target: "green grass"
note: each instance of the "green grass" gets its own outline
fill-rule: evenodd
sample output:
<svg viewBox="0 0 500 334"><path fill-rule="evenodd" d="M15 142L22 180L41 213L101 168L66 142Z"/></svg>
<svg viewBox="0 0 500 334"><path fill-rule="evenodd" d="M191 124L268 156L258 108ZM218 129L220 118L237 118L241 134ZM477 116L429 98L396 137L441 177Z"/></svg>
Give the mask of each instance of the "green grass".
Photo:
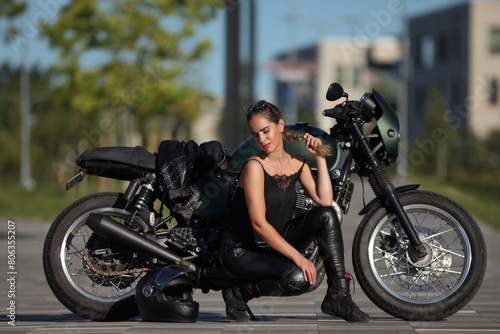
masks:
<svg viewBox="0 0 500 334"><path fill-rule="evenodd" d="M11 219L18 218L36 218L46 220L54 220L62 210L73 201L76 200L76 191L72 194L63 192L65 191L52 186L48 186L38 187L31 191L24 190L16 185L3 185L0 194L0 216Z"/></svg>
<svg viewBox="0 0 500 334"><path fill-rule="evenodd" d="M416 183L421 184L421 189L428 190L442 194L456 201L474 216L475 219L492 226L497 229L500 229L500 206L499 204L500 198L484 192L479 188L473 189L455 184L433 177L418 175L411 175L411 183Z"/></svg>
<svg viewBox="0 0 500 334"><path fill-rule="evenodd" d="M76 200L89 194L99 191L105 191L106 187L98 184L97 182L87 182L85 181L66 193L64 186L59 186L55 184L37 185L34 189L29 191L20 188L18 184L2 184L0 191L0 217L4 217L9 219L24 218L29 218L38 219L46 221L53 221L58 215L62 211L70 204Z"/></svg>

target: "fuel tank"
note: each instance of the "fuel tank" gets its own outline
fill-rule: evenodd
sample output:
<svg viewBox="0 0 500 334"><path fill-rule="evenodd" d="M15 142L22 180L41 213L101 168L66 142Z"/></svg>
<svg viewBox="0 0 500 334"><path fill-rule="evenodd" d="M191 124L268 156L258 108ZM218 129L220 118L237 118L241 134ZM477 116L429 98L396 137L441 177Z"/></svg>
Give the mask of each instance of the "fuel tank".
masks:
<svg viewBox="0 0 500 334"><path fill-rule="evenodd" d="M332 155L325 158L330 171L334 169L337 165L340 157L340 148L336 140L327 133L321 129L307 124L308 123L295 123L297 124L286 126L289 131L300 134L310 133L312 135L321 139L323 145L330 145L332 149ZM235 174L239 173L241 169L248 159L261 151L254 139L250 138L237 147L231 155L229 165L228 171ZM294 142L285 142L284 145L285 150L290 153L295 153L305 158L313 171L317 169L315 161L312 155L305 149L305 144L301 141L296 141Z"/></svg>

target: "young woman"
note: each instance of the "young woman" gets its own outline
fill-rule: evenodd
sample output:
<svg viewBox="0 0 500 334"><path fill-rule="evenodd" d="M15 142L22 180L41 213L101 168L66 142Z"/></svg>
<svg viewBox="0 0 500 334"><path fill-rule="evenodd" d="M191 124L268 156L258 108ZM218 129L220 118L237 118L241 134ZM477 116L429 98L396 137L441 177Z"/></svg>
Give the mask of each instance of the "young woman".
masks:
<svg viewBox="0 0 500 334"><path fill-rule="evenodd" d="M221 259L226 270L234 276L253 282L223 290L227 316L233 321L248 321L246 302L253 298L263 296L291 296L303 294L316 280L315 265L300 253L313 239L317 239L327 275L328 289L321 306L322 312L329 315L338 316L350 322L368 322L369 318L352 300L349 290L350 276L345 270L342 234L336 212L332 209L333 193L325 157L329 149L322 145L320 139L306 133L302 139L308 152L313 155L317 166L317 178L314 177L303 157L287 153L284 149L284 140L297 140L299 136L287 132L279 109L269 102L261 101L245 108L249 130L262 151L247 162L243 168L239 177L239 184L228 220L228 230L224 233L221 249ZM290 220L296 200L295 182L299 182L308 195L319 206L302 215Z"/></svg>

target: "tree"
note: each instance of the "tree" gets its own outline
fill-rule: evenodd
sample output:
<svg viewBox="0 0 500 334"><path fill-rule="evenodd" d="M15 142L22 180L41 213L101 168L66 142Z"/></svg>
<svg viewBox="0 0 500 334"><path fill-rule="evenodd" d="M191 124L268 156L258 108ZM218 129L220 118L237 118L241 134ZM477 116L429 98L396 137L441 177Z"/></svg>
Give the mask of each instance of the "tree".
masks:
<svg viewBox="0 0 500 334"><path fill-rule="evenodd" d="M435 173L439 170L438 166L446 164L446 154L442 156L441 148L448 147L448 151L455 141L456 133L451 127L446 116L449 111L448 106L443 96L442 91L439 87L434 87L430 89L425 105L425 114L426 130L416 141L413 145L413 149L418 151L425 156L424 160L420 162L418 168L419 172L428 173ZM446 174L444 170L439 173Z"/></svg>
<svg viewBox="0 0 500 334"><path fill-rule="evenodd" d="M26 1L10 0L2 0L0 3L0 19L4 18L8 21L5 27L4 37L8 40L11 35L18 32L16 28L12 25L10 21L22 14L26 9Z"/></svg>
<svg viewBox="0 0 500 334"><path fill-rule="evenodd" d="M0 173L7 179L14 177L18 177L19 163L20 159L19 152L20 130L19 83L20 71L3 64L0 68L0 147L2 151L0 155ZM12 0L5 0L0 2L0 33L2 34L4 42L9 42L11 36L18 31L13 21L26 10L26 4L24 1ZM18 86L11 86L12 82L16 82Z"/></svg>
<svg viewBox="0 0 500 334"><path fill-rule="evenodd" d="M49 39L51 46L60 50L60 62L54 68L67 92L71 95L70 111L89 117L106 118L110 122L117 125L130 116L140 117L139 125L147 124L146 116L166 116L178 126L187 125L196 115L203 95L193 88L181 82L190 62L200 59L210 47L210 40L193 40L196 25L205 22L215 16L217 10L222 4L220 0L200 0L196 1L174 0L119 0L99 1L95 0L83 1L73 0L63 7L54 23L45 23L42 27L42 33Z"/></svg>
<svg viewBox="0 0 500 334"><path fill-rule="evenodd" d="M0 67L0 145L2 154L0 154L0 180L19 180L21 126L20 107L20 77L21 69L3 63ZM51 80L50 73L35 67L29 73L30 78L32 110L32 120L35 125L32 129L32 140L31 153L32 161L44 161L48 158L56 159L57 155L55 147L62 139L66 137L64 132L68 127L62 118L52 116L60 109L54 108L53 101L53 91L49 84ZM46 176L48 171L43 163L36 170L37 176ZM52 135L44 135L44 131L51 131ZM51 122L45 122L50 118ZM55 132L59 136L53 136Z"/></svg>

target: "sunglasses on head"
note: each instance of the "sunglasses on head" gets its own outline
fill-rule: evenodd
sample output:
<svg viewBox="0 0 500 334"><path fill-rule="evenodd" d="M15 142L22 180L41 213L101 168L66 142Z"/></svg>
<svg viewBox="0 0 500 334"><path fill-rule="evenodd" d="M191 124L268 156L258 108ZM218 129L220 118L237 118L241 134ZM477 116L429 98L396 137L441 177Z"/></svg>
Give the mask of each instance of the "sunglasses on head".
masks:
<svg viewBox="0 0 500 334"><path fill-rule="evenodd" d="M247 114L254 110L259 110L265 107L269 107L273 112L278 113L278 111L276 107L272 104L264 100L261 100L256 103L257 104L253 104L246 106L243 110L245 114Z"/></svg>

